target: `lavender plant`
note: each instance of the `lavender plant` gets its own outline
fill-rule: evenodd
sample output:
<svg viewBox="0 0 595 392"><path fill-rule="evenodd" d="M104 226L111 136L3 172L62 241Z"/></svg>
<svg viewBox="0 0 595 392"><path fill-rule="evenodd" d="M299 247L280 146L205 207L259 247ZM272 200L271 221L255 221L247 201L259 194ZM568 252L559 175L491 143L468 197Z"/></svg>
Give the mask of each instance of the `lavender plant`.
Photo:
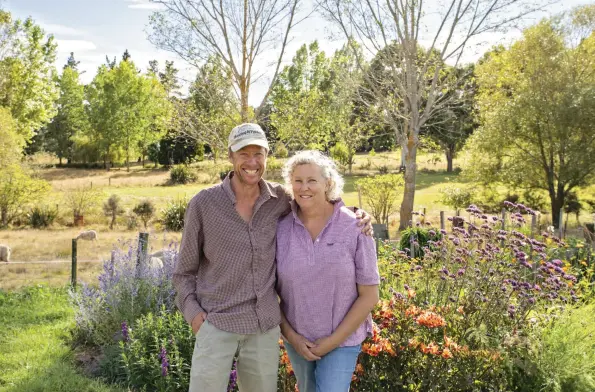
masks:
<svg viewBox="0 0 595 392"><path fill-rule="evenodd" d="M103 270L99 277L97 286L84 284L80 290L71 291L71 298L75 307L76 327L74 331L75 340L81 343L102 346L113 344L122 338L120 330L123 321L130 325L141 316L150 312L157 312L163 307L168 310L173 310L175 293L172 283L172 277L176 261L177 249L175 244L170 244L163 258L163 268L151 269L144 263L137 264L137 245L127 242L115 248L111 260L104 261Z"/></svg>

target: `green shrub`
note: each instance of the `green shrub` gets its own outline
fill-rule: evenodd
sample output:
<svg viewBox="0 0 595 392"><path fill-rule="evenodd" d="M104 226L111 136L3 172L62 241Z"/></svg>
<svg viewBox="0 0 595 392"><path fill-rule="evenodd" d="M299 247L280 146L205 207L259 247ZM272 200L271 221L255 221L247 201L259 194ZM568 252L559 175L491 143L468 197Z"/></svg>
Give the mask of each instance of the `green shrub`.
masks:
<svg viewBox="0 0 595 392"><path fill-rule="evenodd" d="M283 166L282 162L278 160L274 157L271 157L267 159L267 161L266 170L269 175L268 177L278 177L281 175L281 171Z"/></svg>
<svg viewBox="0 0 595 392"><path fill-rule="evenodd" d="M595 303L572 309L560 317L554 320L551 324L535 337L533 354L535 363L543 380L539 390L557 392L589 392L595 390Z"/></svg>
<svg viewBox="0 0 595 392"><path fill-rule="evenodd" d="M163 209L162 214L162 222L164 226L167 230L176 231L181 231L184 226L184 217L188 201L185 199L179 199L172 201L168 202L167 206Z"/></svg>
<svg viewBox="0 0 595 392"><path fill-rule="evenodd" d="M369 151L368 155L371 157L374 157L376 154L375 149L373 148Z"/></svg>
<svg viewBox="0 0 595 392"><path fill-rule="evenodd" d="M143 222L145 229L147 228L148 223L153 217L155 212L155 208L153 203L150 199L146 199L135 206L132 212L139 217Z"/></svg>
<svg viewBox="0 0 595 392"><path fill-rule="evenodd" d="M471 188L467 187L459 186L451 186L453 185L444 187L440 190L441 196L440 202L445 205L453 208L457 210L461 209L466 208L470 205L473 204L474 192Z"/></svg>
<svg viewBox="0 0 595 392"><path fill-rule="evenodd" d="M334 146L330 148L330 156L344 168L350 165L352 155L349 150L348 146L341 142L337 142Z"/></svg>
<svg viewBox="0 0 595 392"><path fill-rule="evenodd" d="M116 373L123 374L125 383L136 390L164 391L188 391L190 370L195 337L190 326L179 312L163 309L158 315L148 314L135 321L132 325L122 324L122 333L124 337L119 346L119 365L121 369Z"/></svg>
<svg viewBox="0 0 595 392"><path fill-rule="evenodd" d="M370 213L375 219L377 223L386 224L388 227L388 221L390 216L397 211L398 207L397 202L400 195L401 195L404 184L402 176L395 174L388 174L371 177L367 177L356 181L356 185L360 190L365 202L370 208Z"/></svg>
<svg viewBox="0 0 595 392"><path fill-rule="evenodd" d="M52 225L58 214L57 209L53 209L47 206L36 206L31 209L27 216L28 221L30 226L37 229L46 228Z"/></svg>
<svg viewBox="0 0 595 392"><path fill-rule="evenodd" d="M170 183L175 184L185 184L190 183L196 181L196 176L187 165L178 165L173 167L170 171Z"/></svg>
<svg viewBox="0 0 595 392"><path fill-rule="evenodd" d="M289 154L288 150L283 142L278 142L275 147L274 156L277 158L284 159L282 158L287 158Z"/></svg>
<svg viewBox="0 0 595 392"><path fill-rule="evenodd" d="M399 244L399 249L410 254L411 244L411 238L413 235L414 256L415 258L423 257L425 253L424 248L429 246L428 241L438 241L442 238L442 234L438 231L432 229L428 229L420 227L412 227L401 232L401 236Z"/></svg>

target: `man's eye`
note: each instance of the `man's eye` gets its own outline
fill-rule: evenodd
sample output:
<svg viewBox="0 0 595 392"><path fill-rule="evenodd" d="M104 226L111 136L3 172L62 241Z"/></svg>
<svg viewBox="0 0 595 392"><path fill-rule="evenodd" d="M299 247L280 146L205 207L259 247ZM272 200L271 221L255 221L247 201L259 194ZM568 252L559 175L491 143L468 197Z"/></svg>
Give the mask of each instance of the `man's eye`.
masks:
<svg viewBox="0 0 595 392"><path fill-rule="evenodd" d="M314 179L310 179L309 182L311 183L315 183L318 182Z"/></svg>

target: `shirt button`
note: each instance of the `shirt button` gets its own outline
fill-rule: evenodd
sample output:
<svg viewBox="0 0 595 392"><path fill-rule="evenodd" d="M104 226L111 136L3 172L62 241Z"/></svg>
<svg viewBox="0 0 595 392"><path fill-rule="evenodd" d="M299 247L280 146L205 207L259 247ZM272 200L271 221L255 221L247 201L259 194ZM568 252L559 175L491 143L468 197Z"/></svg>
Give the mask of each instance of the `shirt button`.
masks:
<svg viewBox="0 0 595 392"><path fill-rule="evenodd" d="M316 242L319 242L321 240L317 239L316 238Z"/></svg>

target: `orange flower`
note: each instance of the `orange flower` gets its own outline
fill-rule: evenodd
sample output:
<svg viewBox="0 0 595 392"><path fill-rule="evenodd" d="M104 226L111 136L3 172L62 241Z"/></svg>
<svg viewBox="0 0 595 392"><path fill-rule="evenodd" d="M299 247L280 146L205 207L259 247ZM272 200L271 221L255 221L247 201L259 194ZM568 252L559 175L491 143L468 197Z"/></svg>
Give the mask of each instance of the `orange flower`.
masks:
<svg viewBox="0 0 595 392"><path fill-rule="evenodd" d="M352 374L351 382L357 382L359 380L357 376L354 374Z"/></svg>
<svg viewBox="0 0 595 392"><path fill-rule="evenodd" d="M449 348L444 348L441 355L443 358L448 359L452 358L453 356Z"/></svg>
<svg viewBox="0 0 595 392"><path fill-rule="evenodd" d="M446 336L444 338L444 345L451 350L455 352L459 350L459 345L456 343L450 338Z"/></svg>
<svg viewBox="0 0 595 392"><path fill-rule="evenodd" d="M373 329L372 340L374 343L378 343L380 340L380 330L377 324L373 322L372 325Z"/></svg>
<svg viewBox="0 0 595 392"><path fill-rule="evenodd" d="M364 374L364 369L360 362L356 365L355 372L356 374L361 376L362 375Z"/></svg>
<svg viewBox="0 0 595 392"><path fill-rule="evenodd" d="M416 348L420 345L419 340L418 342L416 338L411 338L410 340L409 338L408 344L410 348Z"/></svg>
<svg viewBox="0 0 595 392"><path fill-rule="evenodd" d="M284 348L284 343L282 339L280 338L278 342L280 347L280 348Z"/></svg>
<svg viewBox="0 0 595 392"><path fill-rule="evenodd" d="M429 354L438 355L440 354L440 351L438 345L434 342L432 341L428 346L424 346L426 345L422 343L420 347L422 352L425 354Z"/></svg>
<svg viewBox="0 0 595 392"><path fill-rule="evenodd" d="M369 343L365 343L362 347L362 351L367 354L373 356L378 356L378 355L380 351L380 346L376 345L377 344L370 345Z"/></svg>
<svg viewBox="0 0 595 392"><path fill-rule="evenodd" d="M417 295L416 294L415 290L411 289L410 287L407 291L408 298L413 298Z"/></svg>
<svg viewBox="0 0 595 392"><path fill-rule="evenodd" d="M287 352L283 352L282 356L281 357L280 363L283 365L288 364L290 363Z"/></svg>
<svg viewBox="0 0 595 392"><path fill-rule="evenodd" d="M459 306L457 309L457 312L460 314L464 314L464 311L463 306Z"/></svg>
<svg viewBox="0 0 595 392"><path fill-rule="evenodd" d="M420 325L425 326L429 328L433 328L442 327L446 326L446 322L444 318L433 312L427 311L423 311L416 319L416 323Z"/></svg>
<svg viewBox="0 0 595 392"><path fill-rule="evenodd" d="M288 363L286 366L286 371L288 375L293 375L294 373L291 363Z"/></svg>
<svg viewBox="0 0 595 392"><path fill-rule="evenodd" d="M381 344L382 350L382 351L386 352L390 355L392 356L396 356L396 353L391 343L388 339L384 339Z"/></svg>
<svg viewBox="0 0 595 392"><path fill-rule="evenodd" d="M413 317L418 315L419 314L421 310L417 307L415 305L411 305L410 307L405 310L405 315L409 317Z"/></svg>

